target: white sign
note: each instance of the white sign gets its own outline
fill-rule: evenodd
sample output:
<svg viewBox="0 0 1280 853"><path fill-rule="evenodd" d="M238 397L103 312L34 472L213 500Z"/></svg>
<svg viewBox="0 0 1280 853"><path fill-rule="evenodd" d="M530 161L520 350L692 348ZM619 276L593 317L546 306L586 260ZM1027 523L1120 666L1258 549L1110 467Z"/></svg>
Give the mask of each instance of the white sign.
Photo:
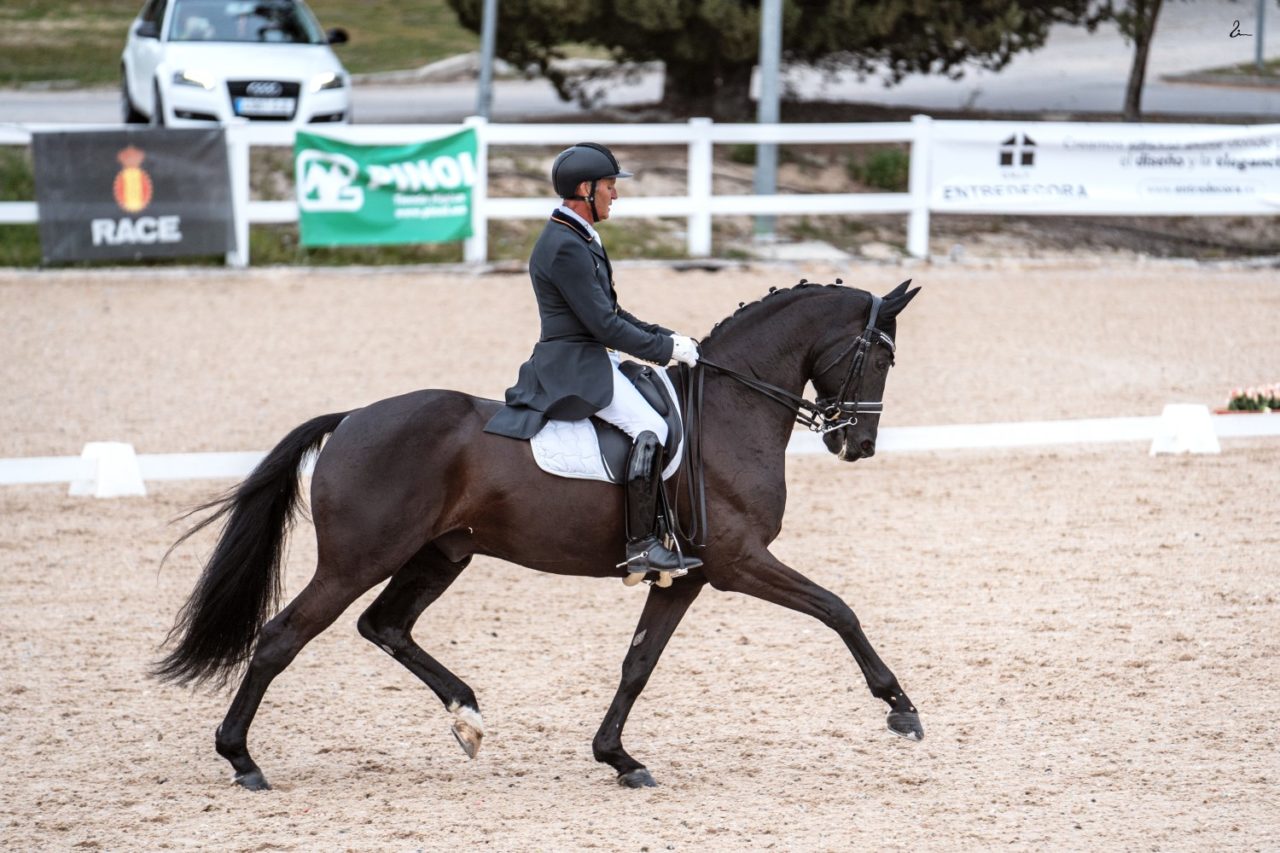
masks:
<svg viewBox="0 0 1280 853"><path fill-rule="evenodd" d="M1238 126L1024 122L949 122L934 122L930 162L930 209L943 213L1110 214L1280 214L1280 125Z"/></svg>

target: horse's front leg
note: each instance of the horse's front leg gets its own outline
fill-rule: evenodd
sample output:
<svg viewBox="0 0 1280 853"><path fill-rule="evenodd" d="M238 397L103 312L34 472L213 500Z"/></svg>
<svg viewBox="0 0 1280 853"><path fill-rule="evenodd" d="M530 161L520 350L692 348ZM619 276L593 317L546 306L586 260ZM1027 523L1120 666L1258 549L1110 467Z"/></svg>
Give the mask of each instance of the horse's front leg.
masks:
<svg viewBox="0 0 1280 853"><path fill-rule="evenodd" d="M894 733L912 740L921 740L924 734L918 713L894 675L879 657L862 631L858 618L843 600L779 561L770 553L765 552L739 562L723 577L712 577L712 583L716 588L738 592L762 599L817 618L840 635L860 668L872 694L889 705L888 727Z"/></svg>
<svg viewBox="0 0 1280 853"><path fill-rule="evenodd" d="M651 587L628 652L623 663L621 681L606 715L593 741L593 752L597 761L610 764L616 770L619 784L632 788L653 787L656 783L644 765L632 758L622 746L621 735L631 708L646 684L670 637L705 583L699 572L695 572L666 588Z"/></svg>

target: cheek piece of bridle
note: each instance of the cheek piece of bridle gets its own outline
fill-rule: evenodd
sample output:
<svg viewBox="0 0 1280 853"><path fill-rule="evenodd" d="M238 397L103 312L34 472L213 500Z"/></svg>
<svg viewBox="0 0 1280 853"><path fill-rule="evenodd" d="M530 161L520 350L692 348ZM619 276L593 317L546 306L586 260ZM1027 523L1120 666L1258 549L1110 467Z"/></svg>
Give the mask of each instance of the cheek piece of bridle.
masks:
<svg viewBox="0 0 1280 853"><path fill-rule="evenodd" d="M883 401L861 401L859 396L870 350L877 341L889 348L891 366L896 348L893 339L876 326L883 298L873 295L866 326L859 336L841 350L823 366L815 368L812 379L817 380L853 354L841 385L834 396L817 398L812 402L787 390L723 366L704 358L699 359L698 366L716 370L794 411L795 420L811 431L822 435L856 425L860 414L883 414ZM705 545L706 527L706 502L701 449L701 404L704 373L695 367L689 370L683 382L685 393L685 440L683 444L690 474L688 491L691 504L695 510L689 529L685 530L676 513L671 513L678 534L695 545ZM704 537L702 543L694 540L700 531Z"/></svg>

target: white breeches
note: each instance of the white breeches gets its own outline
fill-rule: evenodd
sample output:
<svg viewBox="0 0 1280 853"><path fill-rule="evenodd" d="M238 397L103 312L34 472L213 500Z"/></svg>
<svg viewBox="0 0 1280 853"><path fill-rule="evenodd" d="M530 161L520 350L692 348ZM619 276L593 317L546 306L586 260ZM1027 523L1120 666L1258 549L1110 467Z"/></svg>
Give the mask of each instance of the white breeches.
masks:
<svg viewBox="0 0 1280 853"><path fill-rule="evenodd" d="M668 429L665 421L650 405L622 373L619 368L619 357L617 353L609 352L613 373L613 396L610 404L595 415L616 426L634 438L644 431L653 431L657 437L659 445L665 445L668 435Z"/></svg>

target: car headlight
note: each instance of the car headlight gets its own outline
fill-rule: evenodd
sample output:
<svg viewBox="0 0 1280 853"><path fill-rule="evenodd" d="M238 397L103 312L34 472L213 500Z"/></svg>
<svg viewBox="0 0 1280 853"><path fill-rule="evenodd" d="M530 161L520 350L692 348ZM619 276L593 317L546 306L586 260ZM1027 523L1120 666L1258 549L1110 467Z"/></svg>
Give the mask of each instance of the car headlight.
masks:
<svg viewBox="0 0 1280 853"><path fill-rule="evenodd" d="M200 70L182 70L174 72L172 80L175 85L196 87L211 91L216 86L216 78L211 73Z"/></svg>
<svg viewBox="0 0 1280 853"><path fill-rule="evenodd" d="M308 90L313 93L329 89L342 88L345 84L344 80L342 75L331 71L316 74L312 79Z"/></svg>

